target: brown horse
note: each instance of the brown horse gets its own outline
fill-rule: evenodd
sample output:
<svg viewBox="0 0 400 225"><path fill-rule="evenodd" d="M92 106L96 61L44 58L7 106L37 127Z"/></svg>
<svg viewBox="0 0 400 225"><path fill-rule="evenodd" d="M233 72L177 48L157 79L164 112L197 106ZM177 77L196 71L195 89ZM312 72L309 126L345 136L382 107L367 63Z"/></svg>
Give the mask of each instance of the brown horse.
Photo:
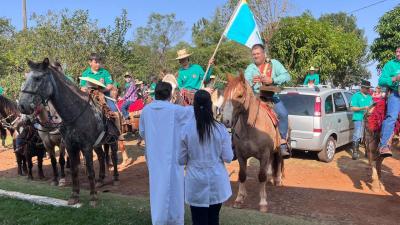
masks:
<svg viewBox="0 0 400 225"><path fill-rule="evenodd" d="M280 137L278 129L269 115L272 111L271 105L265 107L265 103L260 101L254 94L250 86L245 79L242 72L239 77L235 77L228 75L228 83L224 93L223 121L225 125L232 128L233 138L233 143L240 167L239 176L239 189L237 197L235 201L234 207L241 208L247 195L245 185L246 178L247 160L251 157L258 159L260 163L260 168L258 177L260 184L260 200L259 204L261 212L266 212L268 208L266 189L267 173L267 169L272 166L274 181L275 185L279 186L282 185L282 180L283 160L279 152Z"/></svg>

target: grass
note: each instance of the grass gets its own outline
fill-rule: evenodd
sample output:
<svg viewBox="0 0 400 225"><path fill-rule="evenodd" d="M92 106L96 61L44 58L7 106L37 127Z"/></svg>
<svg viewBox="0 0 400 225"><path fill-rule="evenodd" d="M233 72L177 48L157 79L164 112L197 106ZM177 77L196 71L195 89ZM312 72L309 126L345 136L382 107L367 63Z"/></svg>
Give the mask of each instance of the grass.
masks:
<svg viewBox="0 0 400 225"><path fill-rule="evenodd" d="M99 194L100 199L96 208L88 207L89 195L87 191L81 191L81 202L85 205L79 209L67 208L60 208L49 206L37 205L24 201L0 197L0 225L7 225L22 224L26 225L41 224L83 224L87 225L96 224L116 224L120 225L127 224L143 225L151 224L149 200L144 198L125 196L109 193L103 193ZM263 214L253 210L238 210L223 206L221 214L221 225L262 225L272 224L285 225L299 225L318 224L313 222L295 218L280 216L272 214ZM68 199L71 189L65 188L54 187L38 182L30 182L23 178L14 178L12 179L0 178L0 188L11 191L16 191L30 194L46 196L64 199ZM185 224L191 224L189 210L187 209Z"/></svg>

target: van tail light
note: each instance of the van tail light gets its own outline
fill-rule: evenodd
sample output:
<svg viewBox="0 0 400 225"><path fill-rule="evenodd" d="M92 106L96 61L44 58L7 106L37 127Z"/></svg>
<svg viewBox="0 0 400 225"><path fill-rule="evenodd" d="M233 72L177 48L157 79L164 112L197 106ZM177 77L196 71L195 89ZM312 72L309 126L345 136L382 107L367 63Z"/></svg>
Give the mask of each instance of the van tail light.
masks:
<svg viewBox="0 0 400 225"><path fill-rule="evenodd" d="M321 119L322 114L321 113L321 97L317 96L315 98L314 110L313 127L313 132L316 133L322 133Z"/></svg>
<svg viewBox="0 0 400 225"><path fill-rule="evenodd" d="M321 117L321 99L318 95L315 99L314 110L314 116Z"/></svg>

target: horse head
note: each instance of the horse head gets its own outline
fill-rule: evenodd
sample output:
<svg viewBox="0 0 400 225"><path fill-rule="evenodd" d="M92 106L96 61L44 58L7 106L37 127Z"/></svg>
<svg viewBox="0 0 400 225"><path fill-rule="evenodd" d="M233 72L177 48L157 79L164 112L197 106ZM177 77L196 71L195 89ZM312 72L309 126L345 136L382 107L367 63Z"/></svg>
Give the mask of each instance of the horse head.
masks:
<svg viewBox="0 0 400 225"><path fill-rule="evenodd" d="M230 74L227 75L227 80L228 82L224 92L224 97L223 110L222 120L226 127L232 127L232 124L239 114L249 109L250 103L250 98L254 96L254 95L250 86L247 82L242 71L238 74L240 75L236 77Z"/></svg>
<svg viewBox="0 0 400 225"><path fill-rule="evenodd" d="M39 107L46 102L53 96L55 91L53 73L55 71L50 68L50 63L48 58L44 58L43 62L37 63L28 60L28 65L31 70L27 76L26 80L22 87L19 98L19 108L22 113L27 114L32 114Z"/></svg>

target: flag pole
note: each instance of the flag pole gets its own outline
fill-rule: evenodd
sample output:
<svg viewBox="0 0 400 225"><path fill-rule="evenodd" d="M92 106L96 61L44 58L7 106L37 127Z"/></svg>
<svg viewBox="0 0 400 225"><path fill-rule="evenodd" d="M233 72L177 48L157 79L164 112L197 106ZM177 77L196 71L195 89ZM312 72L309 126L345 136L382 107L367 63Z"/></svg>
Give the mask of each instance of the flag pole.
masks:
<svg viewBox="0 0 400 225"><path fill-rule="evenodd" d="M214 58L220 46L221 45L224 38L224 33L225 35L226 30L231 24L232 20L238 9L241 4L244 0L239 0L237 5L236 5L235 9L228 22L227 25L224 30L214 51L212 55L212 56L209 61ZM208 62L207 67L207 68L204 75L203 80L202 78L201 88L204 88L204 83L211 65Z"/></svg>

